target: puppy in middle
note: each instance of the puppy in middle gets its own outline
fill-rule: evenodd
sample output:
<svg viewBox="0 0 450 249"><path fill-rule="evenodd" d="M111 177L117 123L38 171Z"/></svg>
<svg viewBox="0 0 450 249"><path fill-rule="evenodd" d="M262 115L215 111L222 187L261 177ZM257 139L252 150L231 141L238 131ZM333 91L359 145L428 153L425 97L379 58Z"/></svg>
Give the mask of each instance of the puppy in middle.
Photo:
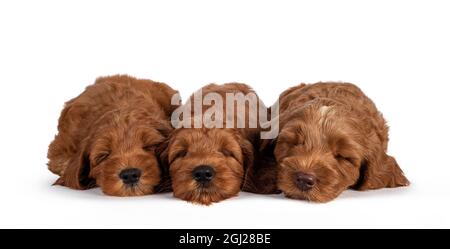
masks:
<svg viewBox="0 0 450 249"><path fill-rule="evenodd" d="M209 84L192 95L188 101L179 110L184 110L180 118L184 124L174 131L169 138L167 148L163 156L168 164L175 198L176 197L190 202L208 205L237 195L241 189L252 188L248 174L253 166L255 145L258 141L259 134L258 109L262 103L252 89L248 85L237 83L229 83L224 85ZM249 100L253 99L254 101L241 101L244 96ZM256 110L257 115L251 113Z"/></svg>

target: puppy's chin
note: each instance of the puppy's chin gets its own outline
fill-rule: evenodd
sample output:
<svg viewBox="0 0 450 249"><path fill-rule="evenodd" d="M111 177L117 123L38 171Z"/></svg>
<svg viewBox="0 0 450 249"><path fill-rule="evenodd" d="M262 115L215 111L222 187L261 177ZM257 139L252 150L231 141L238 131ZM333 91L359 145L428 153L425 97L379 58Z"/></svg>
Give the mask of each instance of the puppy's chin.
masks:
<svg viewBox="0 0 450 249"><path fill-rule="evenodd" d="M300 190L293 182L289 183L279 183L279 188L284 194L287 198L302 200L321 203L325 203L330 201L334 199L340 195L345 189L333 189L329 187L316 186L309 190L305 191Z"/></svg>
<svg viewBox="0 0 450 249"><path fill-rule="evenodd" d="M114 196L124 197L127 196L141 196L146 195L153 194L155 186L146 184L139 183L132 185L126 185L121 182L117 181L114 183L108 184L101 186L102 192L107 195Z"/></svg>
<svg viewBox="0 0 450 249"><path fill-rule="evenodd" d="M172 184L175 198L176 197L196 204L209 205L238 195L241 185L241 181L238 177L232 178L228 178L225 185L220 183L225 181L219 177L211 182L207 184L202 185L193 180L183 180L175 176L172 180Z"/></svg>
<svg viewBox="0 0 450 249"><path fill-rule="evenodd" d="M239 190L230 192L228 193L220 190L216 187L198 187L190 191L178 191L174 190L174 196L181 199L197 204L210 205L235 196L238 194Z"/></svg>
<svg viewBox="0 0 450 249"><path fill-rule="evenodd" d="M314 202L321 203L325 203L330 201L336 198L342 191L341 192L329 193L325 194L321 192L318 188L310 190L311 191L306 191L287 189L283 188L282 190L286 197L292 199L304 200Z"/></svg>

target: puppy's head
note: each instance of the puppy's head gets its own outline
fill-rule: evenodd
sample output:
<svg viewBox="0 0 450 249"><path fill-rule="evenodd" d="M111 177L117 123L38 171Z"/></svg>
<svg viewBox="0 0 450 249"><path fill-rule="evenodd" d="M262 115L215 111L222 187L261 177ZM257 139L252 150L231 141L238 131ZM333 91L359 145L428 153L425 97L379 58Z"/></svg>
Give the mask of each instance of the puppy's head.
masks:
<svg viewBox="0 0 450 249"><path fill-rule="evenodd" d="M377 133L376 128L369 120L364 120L371 117L359 116L337 104L324 105L324 102L316 101L297 111L285 120L277 141L274 152L279 164L278 187L284 192L287 197L322 202L326 202L335 198L347 188L368 189L387 187L403 186L409 183L393 158L385 154L385 145L387 141Z"/></svg>
<svg viewBox="0 0 450 249"><path fill-rule="evenodd" d="M163 171L156 154L159 148L172 128L169 123L151 118L145 110L131 109L133 110L120 110L107 113L94 124L88 137L83 140L76 158L72 160L60 180L64 185L78 189L85 189L98 185L105 194L117 196L131 196L151 194L155 191L155 187L159 184L163 175Z"/></svg>
<svg viewBox="0 0 450 249"><path fill-rule="evenodd" d="M233 129L199 129L192 128L176 130L172 135L166 153L166 157L170 166L170 174L175 197L196 203L208 205L231 197L237 195L240 190L243 181L245 169L250 164L253 159L253 150L252 145Z"/></svg>

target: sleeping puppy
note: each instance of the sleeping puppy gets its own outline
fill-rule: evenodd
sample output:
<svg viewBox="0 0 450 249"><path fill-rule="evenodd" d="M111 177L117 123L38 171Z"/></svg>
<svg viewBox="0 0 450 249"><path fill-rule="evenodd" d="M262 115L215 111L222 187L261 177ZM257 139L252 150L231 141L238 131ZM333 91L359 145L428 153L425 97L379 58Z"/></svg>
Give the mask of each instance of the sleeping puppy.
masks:
<svg viewBox="0 0 450 249"><path fill-rule="evenodd" d="M66 186L75 189L86 189L99 186L105 194L116 196L133 196L150 194L161 190L160 186L166 186L167 177L158 160L158 150L173 129L169 118L174 107L171 106L171 96L178 93L165 84L151 81L138 79L124 75L118 75L109 77L98 78L94 84L87 87L85 91L77 97L67 102L59 118L58 133L49 147L48 154L49 161L48 166L50 171L60 176L55 184Z"/></svg>
<svg viewBox="0 0 450 249"><path fill-rule="evenodd" d="M394 158L386 154L388 141L388 128L382 115L371 100L355 85L347 83L318 83L308 85L302 84L291 88L281 94L280 99L280 113L279 117L280 133L277 139L272 141L272 144L266 142L265 146L273 147L274 155L278 164L278 187L287 197L320 202L326 202L335 198L345 190L349 188L360 190L377 189L387 187L406 186L410 184Z"/></svg>
<svg viewBox="0 0 450 249"><path fill-rule="evenodd" d="M171 134L165 156L169 165L170 174L175 197L195 203L208 205L237 195L242 188L247 189L252 188L247 176L253 166L255 144L258 140L259 132L258 115L249 114L262 105L257 96L248 85L236 83L230 83L222 85L211 84L204 87L192 96L188 102L181 108L183 117L183 126L177 129ZM225 107L230 101L232 97L226 95L241 96L247 96L255 102L234 103L228 106L235 111L231 111ZM199 100L199 107L194 103ZM228 121L230 125L225 125Z"/></svg>

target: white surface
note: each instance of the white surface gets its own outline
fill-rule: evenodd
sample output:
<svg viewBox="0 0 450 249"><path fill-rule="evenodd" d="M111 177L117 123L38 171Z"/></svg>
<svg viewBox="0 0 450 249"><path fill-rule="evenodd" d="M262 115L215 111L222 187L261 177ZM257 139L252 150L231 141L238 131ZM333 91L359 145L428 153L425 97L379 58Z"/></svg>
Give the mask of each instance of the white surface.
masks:
<svg viewBox="0 0 450 249"><path fill-rule="evenodd" d="M449 142L450 35L448 31L450 20L448 1L311 1L222 1L165 1L149 3L145 1L19 1L0 1L0 106L1 112L0 135L1 166L0 195L0 227L151 227L155 228L196 227L286 228L293 227L450 227L450 179ZM363 193L350 191L330 203L318 204L289 200L279 196L261 196L243 193L239 197L207 207L194 205L172 198L170 194L135 198L115 198L102 195L99 190L77 191L51 186L56 177L46 170L47 146L55 134L57 121L63 102L77 95L99 75L126 73L139 77L167 82L180 91L184 99L194 90L209 82L241 81L252 85L267 104L271 104L284 89L297 83L324 80L341 80L356 83L375 101L391 126L390 154L395 157L412 183L410 188L388 189Z"/></svg>

